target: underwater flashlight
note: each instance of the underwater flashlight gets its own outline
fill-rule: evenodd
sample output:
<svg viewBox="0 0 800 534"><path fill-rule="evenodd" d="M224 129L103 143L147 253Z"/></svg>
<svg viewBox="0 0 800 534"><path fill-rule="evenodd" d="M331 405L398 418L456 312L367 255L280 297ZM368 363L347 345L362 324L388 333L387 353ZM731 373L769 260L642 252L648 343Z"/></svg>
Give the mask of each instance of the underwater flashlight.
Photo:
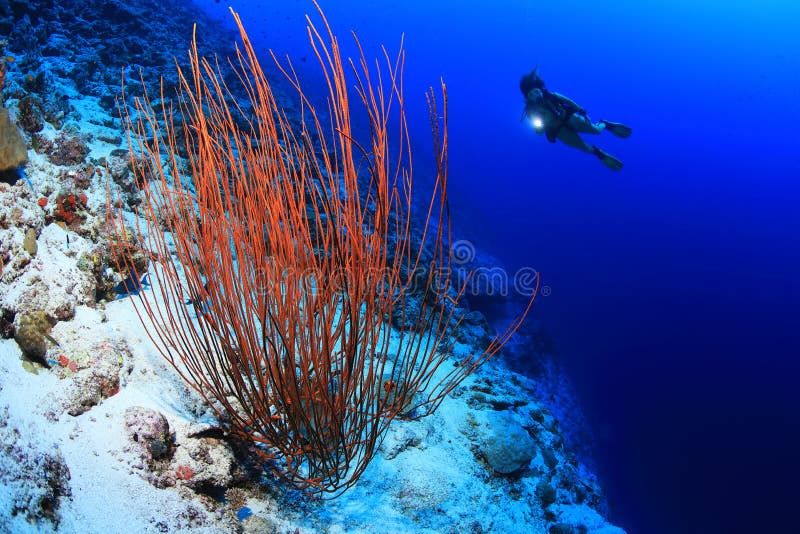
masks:
<svg viewBox="0 0 800 534"><path fill-rule="evenodd" d="M536 116L531 119L531 122L534 128L537 132L542 130L544 125L542 120L540 117Z"/></svg>

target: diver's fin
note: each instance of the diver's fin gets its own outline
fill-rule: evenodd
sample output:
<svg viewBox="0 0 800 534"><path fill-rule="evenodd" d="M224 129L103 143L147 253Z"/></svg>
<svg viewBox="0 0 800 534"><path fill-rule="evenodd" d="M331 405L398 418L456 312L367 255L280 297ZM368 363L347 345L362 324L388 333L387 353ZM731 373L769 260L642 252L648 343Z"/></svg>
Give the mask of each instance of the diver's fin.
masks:
<svg viewBox="0 0 800 534"><path fill-rule="evenodd" d="M606 129L614 135L621 138L627 138L631 136L632 129L624 124L612 122L605 120L599 121L604 124Z"/></svg>
<svg viewBox="0 0 800 534"><path fill-rule="evenodd" d="M593 145L593 152L603 163L607 167L612 170L621 170L623 167L623 163L619 160L597 147Z"/></svg>

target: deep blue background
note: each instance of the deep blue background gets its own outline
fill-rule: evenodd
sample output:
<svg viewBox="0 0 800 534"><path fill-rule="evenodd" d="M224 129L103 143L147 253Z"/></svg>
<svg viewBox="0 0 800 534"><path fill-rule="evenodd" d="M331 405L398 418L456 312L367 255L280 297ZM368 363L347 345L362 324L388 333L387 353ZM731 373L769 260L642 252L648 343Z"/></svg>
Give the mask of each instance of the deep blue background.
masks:
<svg viewBox="0 0 800 534"><path fill-rule="evenodd" d="M539 270L553 294L539 298L535 312L556 337L598 442L594 454L609 495L612 519L632 533L768 532L770 528L799 529L794 512L800 492L800 422L798 310L800 303L800 43L800 4L794 1L514 1L402 1L330 0L323 7L342 39L353 28L371 53L382 42L395 51L401 31L406 34L408 109L420 151L415 162L424 174L428 136L423 93L443 75L450 93L451 190L458 232L516 267L531 266ZM623 121L635 128L633 137L623 141L606 134L592 140L626 162L623 172L611 173L595 159L539 137L520 119L522 101L517 87L519 76L537 64L550 89L568 94L597 118ZM257 46L309 57L302 15L313 10L309 1L269 2L234 0ZM196 0L214 13L227 17L224 3ZM313 80L313 61L299 64L303 75Z"/></svg>

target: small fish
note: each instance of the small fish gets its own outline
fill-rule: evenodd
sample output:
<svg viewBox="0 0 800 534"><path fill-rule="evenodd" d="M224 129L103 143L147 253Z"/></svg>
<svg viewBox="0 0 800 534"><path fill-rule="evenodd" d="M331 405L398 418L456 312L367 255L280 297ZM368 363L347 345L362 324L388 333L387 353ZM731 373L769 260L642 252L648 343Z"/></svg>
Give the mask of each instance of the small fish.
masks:
<svg viewBox="0 0 800 534"><path fill-rule="evenodd" d="M119 299L125 298L126 296L137 295L144 289L149 289L151 285L148 279L150 273L146 273L141 279L135 278L135 273L131 273L126 279L116 285L114 289L115 293L117 294Z"/></svg>
<svg viewBox="0 0 800 534"><path fill-rule="evenodd" d="M25 172L24 168L23 167L19 167L17 171L20 178L24 179L34 193L36 193L36 190L32 182Z"/></svg>

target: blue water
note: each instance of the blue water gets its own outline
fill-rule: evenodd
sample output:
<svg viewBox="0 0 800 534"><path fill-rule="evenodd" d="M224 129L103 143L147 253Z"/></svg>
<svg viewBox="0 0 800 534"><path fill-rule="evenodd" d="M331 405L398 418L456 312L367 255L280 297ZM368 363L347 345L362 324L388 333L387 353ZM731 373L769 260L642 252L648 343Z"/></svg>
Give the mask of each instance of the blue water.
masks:
<svg viewBox="0 0 800 534"><path fill-rule="evenodd" d="M593 454L609 496L611 520L633 533L786 532L800 530L794 514L800 474L800 337L798 324L800 250L800 4L794 1L502 1L426 1L380 2L330 0L323 7L340 36L354 28L370 53L382 42L394 51L404 31L407 51L406 87L408 111L418 146L418 172L425 173L428 135L423 93L442 76L449 86L451 190L457 232L515 267L531 266L540 271L551 295L539 298L535 314L557 338L564 365L569 369L596 440ZM522 104L518 78L537 64L549 89L571 96L594 117L624 122L635 129L631 139L617 139L607 133L591 140L624 161L625 169L614 174L593 157L547 141L520 120ZM313 9L308 1L264 2L233 1L258 46L309 58L302 15ZM226 17L224 4L203 0L210 12ZM312 61L300 62L301 73L313 79Z"/></svg>

